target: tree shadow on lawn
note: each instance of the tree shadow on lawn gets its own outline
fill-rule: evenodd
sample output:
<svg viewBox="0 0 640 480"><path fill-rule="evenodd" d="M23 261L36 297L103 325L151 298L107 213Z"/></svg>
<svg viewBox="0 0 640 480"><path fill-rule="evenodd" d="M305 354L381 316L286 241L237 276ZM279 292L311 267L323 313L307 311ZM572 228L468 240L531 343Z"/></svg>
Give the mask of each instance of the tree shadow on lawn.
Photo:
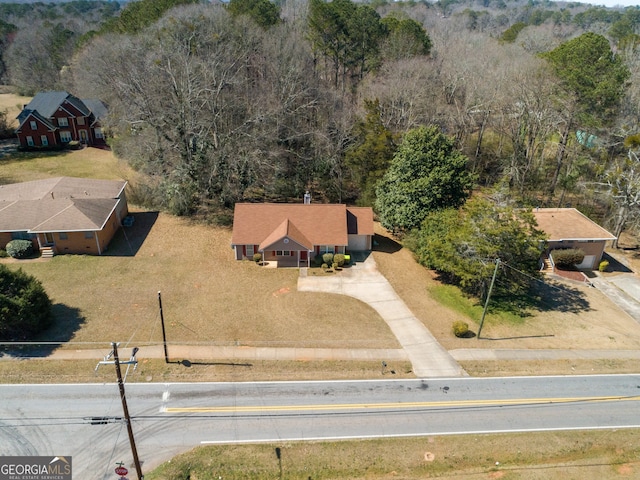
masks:
<svg viewBox="0 0 640 480"><path fill-rule="evenodd" d="M402 245L396 241L391 238L377 234L375 234L373 238L373 250L376 251L386 253L393 253L397 252L402 249Z"/></svg>
<svg viewBox="0 0 640 480"><path fill-rule="evenodd" d="M546 279L547 280L536 282L530 287L529 291L521 295L514 295L500 299L499 306L505 310L518 313L517 309L521 309L536 310L541 312L552 311L566 313L578 313L589 311L591 307L588 300L583 292L567 284Z"/></svg>
<svg viewBox="0 0 640 480"><path fill-rule="evenodd" d="M128 213L134 220L133 225L129 227L124 226L120 228L110 243L107 250L103 255L106 256L135 256L148 236L159 215L159 211L152 211L148 212L142 212Z"/></svg>
<svg viewBox="0 0 640 480"><path fill-rule="evenodd" d="M80 313L79 309L70 307L64 304L52 304L52 311L53 321L51 326L34 339L29 341L30 345L3 345L0 349L0 357L7 355L14 357L32 358L33 357L47 357L61 345L73 339L76 333L85 322L85 318Z"/></svg>

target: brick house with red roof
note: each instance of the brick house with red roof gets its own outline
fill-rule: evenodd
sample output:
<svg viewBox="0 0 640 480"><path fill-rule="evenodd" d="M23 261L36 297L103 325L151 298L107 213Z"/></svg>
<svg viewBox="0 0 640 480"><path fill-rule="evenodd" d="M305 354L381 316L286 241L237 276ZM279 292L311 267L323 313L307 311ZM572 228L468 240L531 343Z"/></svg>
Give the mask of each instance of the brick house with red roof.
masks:
<svg viewBox="0 0 640 480"><path fill-rule="evenodd" d="M574 208L536 208L532 212L538 224L538 228L548 235L547 248L547 254L555 249L580 249L585 252L584 261L577 268L586 270L598 268L604 252L606 242L615 240L615 236Z"/></svg>
<svg viewBox="0 0 640 480"><path fill-rule="evenodd" d="M235 205L232 240L231 245L234 250L236 260L251 259L255 253L260 253L264 261L278 261L281 265L308 266L315 255L329 252L334 253L342 253L371 250L373 235L373 213L370 207L348 207L342 204L308 204L240 203Z"/></svg>

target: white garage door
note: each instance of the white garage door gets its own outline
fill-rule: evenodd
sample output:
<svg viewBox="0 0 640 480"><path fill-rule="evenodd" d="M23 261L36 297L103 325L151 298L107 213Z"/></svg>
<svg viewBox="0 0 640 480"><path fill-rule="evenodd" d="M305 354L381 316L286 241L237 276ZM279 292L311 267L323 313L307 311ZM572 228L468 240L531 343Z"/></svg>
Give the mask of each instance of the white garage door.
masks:
<svg viewBox="0 0 640 480"><path fill-rule="evenodd" d="M354 251L363 251L367 250L367 237L363 235L348 235L349 250Z"/></svg>
<svg viewBox="0 0 640 480"><path fill-rule="evenodd" d="M596 257L595 255L585 255L585 256L582 263L578 265L577 266L578 269L590 269L594 268L594 264Z"/></svg>

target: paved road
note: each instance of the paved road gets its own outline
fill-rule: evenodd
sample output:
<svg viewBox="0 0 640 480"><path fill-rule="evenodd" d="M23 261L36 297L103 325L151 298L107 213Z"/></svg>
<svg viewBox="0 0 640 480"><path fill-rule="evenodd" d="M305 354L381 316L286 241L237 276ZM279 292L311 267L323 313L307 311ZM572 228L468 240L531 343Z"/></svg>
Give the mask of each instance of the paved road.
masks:
<svg viewBox="0 0 640 480"><path fill-rule="evenodd" d="M301 269L297 287L299 291L318 291L346 295L356 298L368 304L380 314L400 343L412 364L413 372L419 377L439 377L462 376L467 375L451 355L439 343L423 323L416 318L386 279L378 270L373 256L369 255L365 261L342 271L340 275L326 276L307 276L307 269Z"/></svg>
<svg viewBox="0 0 640 480"><path fill-rule="evenodd" d="M608 376L489 378L463 378L385 381L162 384L131 384L126 387L137 447L145 472L178 453L202 444L264 442L280 445L284 442L302 440L441 435L468 433L639 427L640 375ZM85 480L113 479L115 463L123 461L132 472L132 459L125 428L121 420L122 410L117 386L113 384L84 385L0 385L0 443L3 455L46 455L73 456L74 478Z"/></svg>

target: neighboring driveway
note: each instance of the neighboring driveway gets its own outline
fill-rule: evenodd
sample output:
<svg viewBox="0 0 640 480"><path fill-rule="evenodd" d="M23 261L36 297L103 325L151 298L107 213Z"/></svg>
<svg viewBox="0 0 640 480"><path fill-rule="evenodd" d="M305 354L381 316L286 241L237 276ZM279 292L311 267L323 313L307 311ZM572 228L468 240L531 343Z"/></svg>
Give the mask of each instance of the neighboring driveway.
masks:
<svg viewBox="0 0 640 480"><path fill-rule="evenodd" d="M414 373L419 377L442 377L463 376L467 374L455 360L437 341L422 322L418 320L400 298L386 279L378 270L373 256L369 255L362 263L357 263L332 276L308 276L306 268L301 269L298 284L298 291L313 291L347 295L365 302L378 312L388 325L402 346L412 364Z"/></svg>
<svg viewBox="0 0 640 480"><path fill-rule="evenodd" d="M607 277L599 276L591 280L591 283L600 290L614 303L638 322L640 322L640 280L632 273L622 273L622 274Z"/></svg>

